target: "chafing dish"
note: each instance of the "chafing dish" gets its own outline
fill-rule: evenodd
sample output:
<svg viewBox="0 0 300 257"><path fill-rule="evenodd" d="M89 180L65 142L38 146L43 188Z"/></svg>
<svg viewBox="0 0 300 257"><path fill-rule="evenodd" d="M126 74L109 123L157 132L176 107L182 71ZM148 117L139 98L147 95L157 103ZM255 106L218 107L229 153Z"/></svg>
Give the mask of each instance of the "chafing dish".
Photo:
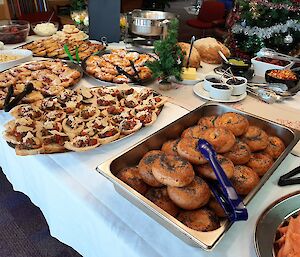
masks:
<svg viewBox="0 0 300 257"><path fill-rule="evenodd" d="M129 23L129 28L131 32L137 35L144 36L159 36L163 34L164 32L164 26L166 30L166 24L172 19L176 18L176 15L172 13L168 12L157 11L141 10L135 10L128 14L129 18L128 17Z"/></svg>
<svg viewBox="0 0 300 257"><path fill-rule="evenodd" d="M243 202L247 205L257 192L264 184L288 154L300 138L300 132L286 127L276 123L239 110L234 109L228 106L214 103L207 103L175 121L147 138L141 142L133 146L128 150L118 156L107 161L99 165L96 170L108 179L114 184L116 190L127 199L157 221L171 232L184 241L195 246L208 250L212 249L222 237L232 224L227 220L223 221L220 228L211 232L201 232L190 229L173 217L164 211L116 177L116 174L122 169L129 166L135 166L147 151L161 148L162 144L168 140L180 137L182 131L187 128L196 124L200 117L212 115L219 115L226 112L235 112L243 115L249 120L250 124L254 124L259 127L269 132L269 134L278 136L284 141L286 148L279 158L275 161L273 165L265 175L261 179L258 185L244 198Z"/></svg>

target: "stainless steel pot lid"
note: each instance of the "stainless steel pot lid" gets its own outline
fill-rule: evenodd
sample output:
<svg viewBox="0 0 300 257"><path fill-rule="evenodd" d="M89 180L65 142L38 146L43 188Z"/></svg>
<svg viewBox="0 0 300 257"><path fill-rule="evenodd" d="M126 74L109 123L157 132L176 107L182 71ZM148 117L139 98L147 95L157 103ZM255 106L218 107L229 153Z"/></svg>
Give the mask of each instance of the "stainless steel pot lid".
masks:
<svg viewBox="0 0 300 257"><path fill-rule="evenodd" d="M159 20L172 19L176 17L176 14L168 12L157 11L143 10L134 10L132 13L132 17L135 18L147 19L152 20Z"/></svg>
<svg viewBox="0 0 300 257"><path fill-rule="evenodd" d="M278 227L288 218L296 213L300 211L300 190L295 192L281 198L274 202L262 213L258 219L256 226L255 235L255 245L257 256L262 257L275 257L274 247L274 243Z"/></svg>

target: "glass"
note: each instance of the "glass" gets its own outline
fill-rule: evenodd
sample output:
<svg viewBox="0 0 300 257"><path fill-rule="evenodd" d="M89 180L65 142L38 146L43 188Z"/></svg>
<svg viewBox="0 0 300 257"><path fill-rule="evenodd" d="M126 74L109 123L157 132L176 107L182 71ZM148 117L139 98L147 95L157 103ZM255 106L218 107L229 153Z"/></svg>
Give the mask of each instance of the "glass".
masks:
<svg viewBox="0 0 300 257"><path fill-rule="evenodd" d="M121 13L120 16L120 41L122 41L126 44L128 37L128 31L129 27L127 14L125 13Z"/></svg>

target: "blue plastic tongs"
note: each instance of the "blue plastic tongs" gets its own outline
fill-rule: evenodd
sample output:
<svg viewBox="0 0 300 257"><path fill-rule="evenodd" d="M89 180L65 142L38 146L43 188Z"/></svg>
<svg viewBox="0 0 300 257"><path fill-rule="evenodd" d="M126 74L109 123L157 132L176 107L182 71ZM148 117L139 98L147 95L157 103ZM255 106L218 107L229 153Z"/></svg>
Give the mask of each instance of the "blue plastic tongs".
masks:
<svg viewBox="0 0 300 257"><path fill-rule="evenodd" d="M217 155L211 144L205 140L199 139L198 143L197 150L201 152L204 157L208 160L216 176L218 181L209 183L209 184L214 195L217 200L223 208L231 222L235 222L233 221L248 220L248 214L247 210L245 206L233 187L231 183L227 177L223 169L217 160Z"/></svg>

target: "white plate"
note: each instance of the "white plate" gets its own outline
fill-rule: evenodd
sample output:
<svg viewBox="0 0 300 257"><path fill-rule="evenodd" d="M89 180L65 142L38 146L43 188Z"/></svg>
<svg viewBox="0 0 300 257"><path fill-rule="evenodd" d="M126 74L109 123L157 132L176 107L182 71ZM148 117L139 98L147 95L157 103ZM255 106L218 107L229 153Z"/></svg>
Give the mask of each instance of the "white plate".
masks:
<svg viewBox="0 0 300 257"><path fill-rule="evenodd" d="M231 96L229 100L220 100L214 99L209 96L209 92L204 89L203 86L203 82L199 82L201 83L196 84L193 88L194 93L200 97L207 100L218 102L228 103L237 102L243 100L247 95L246 91L244 94L237 96Z"/></svg>
<svg viewBox="0 0 300 257"><path fill-rule="evenodd" d="M10 50L2 50L1 49L0 54L10 55L19 56L21 57L18 59L5 62L0 62L0 72L10 68L18 65L22 63L27 62L32 60L32 53L30 50L24 49L12 49Z"/></svg>

